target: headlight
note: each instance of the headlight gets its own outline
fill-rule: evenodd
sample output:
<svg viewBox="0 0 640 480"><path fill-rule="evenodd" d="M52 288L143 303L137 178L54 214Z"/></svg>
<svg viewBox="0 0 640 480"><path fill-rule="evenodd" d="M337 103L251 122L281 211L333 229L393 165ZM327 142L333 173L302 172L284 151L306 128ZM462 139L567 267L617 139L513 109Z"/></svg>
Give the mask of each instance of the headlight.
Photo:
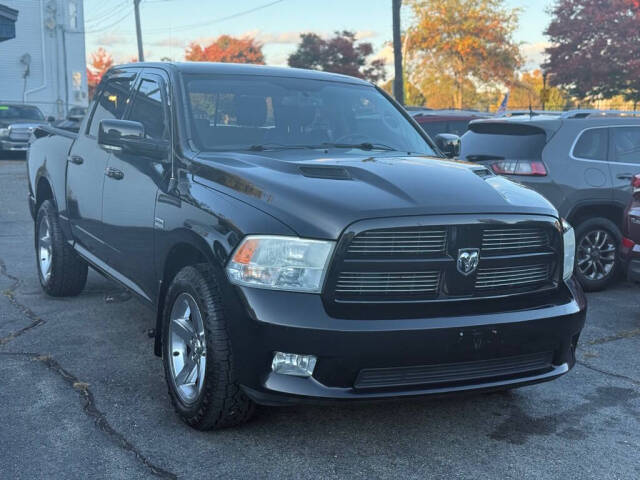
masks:
<svg viewBox="0 0 640 480"><path fill-rule="evenodd" d="M9 128L0 128L0 138L2 138L9 137L9 132L10 132Z"/></svg>
<svg viewBox="0 0 640 480"><path fill-rule="evenodd" d="M303 239L298 237L268 236L255 235L245 237L234 253L226 268L229 279L235 284L261 288L301 292L320 293L322 288L328 265L335 242Z"/></svg>
<svg viewBox="0 0 640 480"><path fill-rule="evenodd" d="M575 233L573 227L565 220L563 218L561 222L563 230L564 256L563 278L565 281L571 278L574 268L576 244L575 239Z"/></svg>

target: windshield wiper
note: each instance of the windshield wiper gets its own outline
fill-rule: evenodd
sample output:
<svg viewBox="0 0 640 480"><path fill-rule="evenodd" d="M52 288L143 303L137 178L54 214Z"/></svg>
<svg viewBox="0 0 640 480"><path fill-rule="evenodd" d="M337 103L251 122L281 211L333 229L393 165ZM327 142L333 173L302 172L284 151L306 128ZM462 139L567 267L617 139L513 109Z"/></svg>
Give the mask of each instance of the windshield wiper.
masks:
<svg viewBox="0 0 640 480"><path fill-rule="evenodd" d="M259 144L251 145L247 150L254 151L276 150L279 149L283 150L290 149L311 149L315 147L308 145L289 145L274 143L267 143L265 144Z"/></svg>
<svg viewBox="0 0 640 480"><path fill-rule="evenodd" d="M366 142L354 144L342 143L333 143L326 142L322 143L322 147L345 148L367 150L367 151L376 149L374 150L396 151L396 149L392 147L385 144L380 143L376 143Z"/></svg>

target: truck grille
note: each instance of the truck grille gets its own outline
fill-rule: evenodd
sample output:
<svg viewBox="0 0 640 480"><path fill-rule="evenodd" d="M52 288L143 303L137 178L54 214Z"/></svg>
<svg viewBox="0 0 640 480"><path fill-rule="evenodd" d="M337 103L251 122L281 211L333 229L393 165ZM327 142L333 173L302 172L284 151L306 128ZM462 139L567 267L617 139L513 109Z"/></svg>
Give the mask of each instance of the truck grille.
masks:
<svg viewBox="0 0 640 480"><path fill-rule="evenodd" d="M536 372L552 369L552 351L539 353L475 361L433 365L390 368L364 369L359 372L354 385L358 389L398 387L476 382L483 380L503 378L507 377L531 375Z"/></svg>
<svg viewBox="0 0 640 480"><path fill-rule="evenodd" d="M542 228L492 228L484 230L482 241L482 251L487 252L510 252L540 249L549 245L549 235Z"/></svg>
<svg viewBox="0 0 640 480"><path fill-rule="evenodd" d="M430 218L413 225L407 225L408 219L397 220L404 225L388 227L358 228L346 233L337 248L335 261L328 275L327 294L332 302L346 302L375 303L401 301L434 301L489 298L497 296L530 293L558 286L561 266L562 239L558 223L552 218L540 217L512 216L505 219L468 218L469 223L456 224L451 222L437 223L437 219ZM461 251L479 251L479 261L476 269L466 273L457 260ZM383 220L360 222L366 227L369 223L380 224Z"/></svg>
<svg viewBox="0 0 640 480"><path fill-rule="evenodd" d="M364 232L356 237L350 244L348 248L348 253L356 255L367 255L371 254L380 255L427 255L431 254L444 253L446 245L446 230L442 229L438 230L412 229L379 229Z"/></svg>
<svg viewBox="0 0 640 480"><path fill-rule="evenodd" d="M543 283L549 280L549 275L550 271L549 264L542 264L540 265L522 265L510 267L492 268L480 268L477 274L475 288L479 290L500 288L511 289Z"/></svg>
<svg viewBox="0 0 640 480"><path fill-rule="evenodd" d="M438 291L440 272L436 271L426 271L424 272L341 272L336 287L336 293L354 297L366 295L377 294L388 296L416 296L434 294Z"/></svg>
<svg viewBox="0 0 640 480"><path fill-rule="evenodd" d="M15 141L28 141L30 137L31 133L31 129L26 127L11 127L9 131L9 139Z"/></svg>

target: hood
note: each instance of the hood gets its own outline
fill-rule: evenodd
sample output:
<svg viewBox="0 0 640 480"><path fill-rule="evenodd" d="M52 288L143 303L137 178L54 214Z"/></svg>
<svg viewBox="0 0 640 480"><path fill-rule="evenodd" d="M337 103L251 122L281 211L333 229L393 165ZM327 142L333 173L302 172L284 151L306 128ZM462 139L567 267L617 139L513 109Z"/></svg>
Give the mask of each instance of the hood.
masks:
<svg viewBox="0 0 640 480"><path fill-rule="evenodd" d="M556 210L549 202L536 192L490 172L484 167L470 163L418 156L399 156L386 153L379 155L343 155L319 156L317 151L290 150L257 154L236 154L232 156L216 154L201 154L193 166L194 181L233 196L270 214L304 237L337 239L345 227L356 221L373 218L441 214L539 214L557 216Z"/></svg>

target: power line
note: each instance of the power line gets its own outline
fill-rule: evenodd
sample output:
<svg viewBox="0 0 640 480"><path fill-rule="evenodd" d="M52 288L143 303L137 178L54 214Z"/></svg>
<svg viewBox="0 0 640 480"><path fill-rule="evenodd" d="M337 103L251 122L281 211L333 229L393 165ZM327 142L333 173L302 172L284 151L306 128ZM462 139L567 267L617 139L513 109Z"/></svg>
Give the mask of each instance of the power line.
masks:
<svg viewBox="0 0 640 480"><path fill-rule="evenodd" d="M266 8L283 2L286 0L275 0L244 11L238 12L228 16L197 23L173 27L172 26L153 29L148 29L147 32L150 33L165 32L168 30L172 32L177 31L181 31L199 27L218 23L240 17Z"/></svg>
<svg viewBox="0 0 640 480"><path fill-rule="evenodd" d="M130 7L124 15L114 22L106 26L96 29L90 30L86 30L82 33L99 33L114 27L130 16L133 11L133 7Z"/></svg>
<svg viewBox="0 0 640 480"><path fill-rule="evenodd" d="M92 29L99 28L104 25L104 22L115 18L122 12L122 8L126 6L129 3L128 0L123 0L112 8L110 12L103 15L99 19L98 16L85 20L85 26L90 24L89 28Z"/></svg>

